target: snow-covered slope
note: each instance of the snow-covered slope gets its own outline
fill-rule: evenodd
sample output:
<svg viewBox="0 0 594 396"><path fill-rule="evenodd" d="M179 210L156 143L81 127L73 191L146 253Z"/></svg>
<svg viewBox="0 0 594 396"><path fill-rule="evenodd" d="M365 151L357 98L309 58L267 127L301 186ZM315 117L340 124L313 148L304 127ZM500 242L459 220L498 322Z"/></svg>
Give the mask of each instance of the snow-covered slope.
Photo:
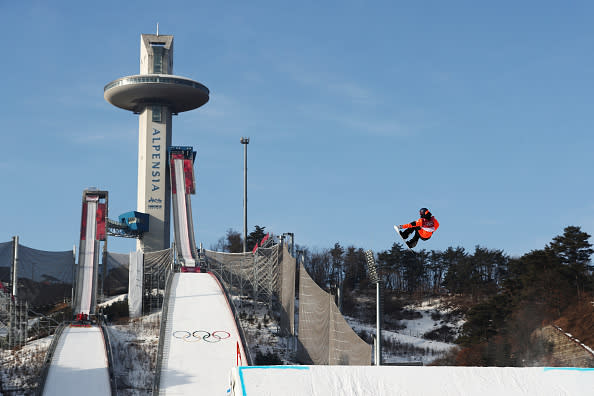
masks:
<svg viewBox="0 0 594 396"><path fill-rule="evenodd" d="M545 395L568 396L591 395L594 388L594 369L538 368L459 367L425 367L313 366L270 366L268 367L240 367L233 370L231 394L237 396L299 396L307 395L312 396L351 396L371 395L378 396L408 395L421 396L430 395L449 396L469 395L494 396L524 396Z"/></svg>
<svg viewBox="0 0 594 396"><path fill-rule="evenodd" d="M230 369L236 366L247 364L238 329L224 293L214 276L207 273L175 273L172 281L165 338L159 341L164 343L164 353L159 388L160 394L211 395L224 394L227 388Z"/></svg>
<svg viewBox="0 0 594 396"><path fill-rule="evenodd" d="M77 396L83 394L87 396L97 395L102 396L111 394L107 355L102 333L100 327L95 326L91 327L68 327L62 332L51 363L43 391L43 395L52 395Z"/></svg>

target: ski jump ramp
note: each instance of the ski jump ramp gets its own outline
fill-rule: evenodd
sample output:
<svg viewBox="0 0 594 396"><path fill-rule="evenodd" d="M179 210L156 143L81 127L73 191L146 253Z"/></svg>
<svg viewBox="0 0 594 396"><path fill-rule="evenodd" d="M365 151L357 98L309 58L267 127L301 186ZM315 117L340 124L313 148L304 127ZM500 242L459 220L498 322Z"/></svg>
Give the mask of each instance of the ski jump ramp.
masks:
<svg viewBox="0 0 594 396"><path fill-rule="evenodd" d="M112 394L112 385L109 368L109 341L98 324L91 324L90 316L95 314L97 287L97 270L100 253L99 242L105 239L105 221L107 209L107 191L85 190L83 194L79 258L74 311L79 320L71 325L67 325L62 332L55 335L53 352L48 356L51 360L42 381L40 393L44 395L59 395L72 396L84 394L86 396Z"/></svg>
<svg viewBox="0 0 594 396"><path fill-rule="evenodd" d="M229 387L229 376L232 368L248 364L241 338L230 305L222 288L215 276L209 273L197 273L187 272L173 274L169 292L165 329L161 334L162 351L162 359L157 387L160 395L225 395Z"/></svg>
<svg viewBox="0 0 594 396"><path fill-rule="evenodd" d="M194 229L190 196L196 192L193 168L196 153L190 146L174 146L169 148L170 168L171 173L172 195L175 240L180 259L186 267L196 267L196 247L194 233Z"/></svg>
<svg viewBox="0 0 594 396"><path fill-rule="evenodd" d="M173 273L168 286L163 312L155 388L159 395L225 395L229 387L229 377L231 368L248 364L241 337L233 312L222 286L213 274L200 272L202 269L198 267L190 196L195 193L195 180L193 172L193 164L196 154L190 146L174 146L169 149L171 176L175 239L179 258L182 264L182 273Z"/></svg>

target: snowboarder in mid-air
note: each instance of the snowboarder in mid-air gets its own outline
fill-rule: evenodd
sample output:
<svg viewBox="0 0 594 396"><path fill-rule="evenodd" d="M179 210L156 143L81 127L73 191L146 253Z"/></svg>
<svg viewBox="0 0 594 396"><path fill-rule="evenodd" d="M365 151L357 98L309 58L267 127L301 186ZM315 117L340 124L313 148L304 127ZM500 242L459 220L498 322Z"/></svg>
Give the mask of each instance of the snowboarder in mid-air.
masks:
<svg viewBox="0 0 594 396"><path fill-rule="evenodd" d="M439 223L426 207L419 210L420 217L419 219L408 224L400 225L398 227L398 231L410 249L416 246L419 239L426 240L430 239L432 235L439 227ZM405 240L414 232L414 236L409 241Z"/></svg>

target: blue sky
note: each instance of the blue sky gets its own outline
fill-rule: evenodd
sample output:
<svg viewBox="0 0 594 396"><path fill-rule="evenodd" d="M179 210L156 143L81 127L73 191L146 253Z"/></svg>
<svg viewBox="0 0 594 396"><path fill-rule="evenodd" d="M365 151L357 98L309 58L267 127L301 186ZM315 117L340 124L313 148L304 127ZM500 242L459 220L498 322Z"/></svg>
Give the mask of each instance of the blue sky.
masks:
<svg viewBox="0 0 594 396"><path fill-rule="evenodd" d="M512 2L434 1L223 2L197 1L94 2L0 1L0 30L3 40L0 171L3 175L0 202L0 243L18 234L22 244L41 250L67 250L78 244L82 191L91 185L110 192L109 218L136 208L138 117L105 102L102 87L113 79L139 73L140 33L153 33L175 35L174 73L204 83L211 91L209 104L173 118L173 145L192 145L197 151L197 192L192 201L197 242L210 248L228 229L243 230L243 149L239 138L248 135L248 223L250 230L257 224L276 234L293 231L297 243L314 248L332 247L335 242L377 251L388 249L397 238L391 226L416 219L419 207L429 207L442 225L432 239L418 247L439 250L458 245L472 251L477 244L515 256L542 248L569 225L577 225L590 234L594 234L594 154L592 95L594 88L594 2L579 1L568 4L543 1ZM134 248L132 241L110 238L108 250L126 252Z"/></svg>

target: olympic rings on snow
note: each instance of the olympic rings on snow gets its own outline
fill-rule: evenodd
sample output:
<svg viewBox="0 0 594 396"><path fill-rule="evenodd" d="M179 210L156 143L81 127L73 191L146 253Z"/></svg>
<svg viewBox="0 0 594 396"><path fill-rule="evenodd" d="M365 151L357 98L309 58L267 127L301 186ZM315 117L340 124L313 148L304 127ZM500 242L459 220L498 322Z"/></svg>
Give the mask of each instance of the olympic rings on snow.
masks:
<svg viewBox="0 0 594 396"><path fill-rule="evenodd" d="M192 332L186 331L173 331L173 337L178 339L182 339L187 342L197 342L201 340L210 343L216 343L229 338L231 336L229 332L220 330L210 332L203 330L196 330Z"/></svg>

